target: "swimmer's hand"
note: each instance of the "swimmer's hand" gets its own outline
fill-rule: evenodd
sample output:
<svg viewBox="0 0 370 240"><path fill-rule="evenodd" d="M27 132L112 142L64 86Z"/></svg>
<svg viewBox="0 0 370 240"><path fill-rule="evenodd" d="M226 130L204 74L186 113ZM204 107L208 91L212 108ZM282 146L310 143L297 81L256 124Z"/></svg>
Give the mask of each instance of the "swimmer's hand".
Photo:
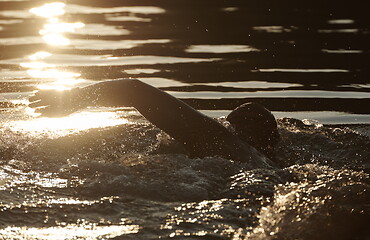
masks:
<svg viewBox="0 0 370 240"><path fill-rule="evenodd" d="M87 105L81 95L81 88L74 88L76 89L62 91L58 90L41 90L37 91L34 95L29 98L29 103L30 101L29 107L34 108L36 113L40 113L44 116L49 117L60 117L65 116L83 108Z"/></svg>
<svg viewBox="0 0 370 240"><path fill-rule="evenodd" d="M71 90L60 91L56 90L41 90L35 93L29 100L29 107L34 108L36 113L40 113L44 116L51 117L58 117L65 116L88 106L109 107L131 106L136 107L135 103L140 106L140 96L145 95L150 95L151 87L149 90L149 94L147 92L148 86L137 80L125 79L118 80L106 81L93 84L80 88L75 88ZM156 94L161 91L155 90ZM138 99L133 99L135 95Z"/></svg>

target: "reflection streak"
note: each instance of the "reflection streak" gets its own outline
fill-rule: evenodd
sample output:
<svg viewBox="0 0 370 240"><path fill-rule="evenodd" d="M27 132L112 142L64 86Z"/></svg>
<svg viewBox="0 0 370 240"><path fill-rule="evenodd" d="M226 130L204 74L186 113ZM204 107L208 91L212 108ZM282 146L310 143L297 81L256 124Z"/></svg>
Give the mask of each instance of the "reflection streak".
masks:
<svg viewBox="0 0 370 240"><path fill-rule="evenodd" d="M268 82L264 81L242 81L238 82L227 82L207 83L202 83L202 85L209 86L225 87L244 88L258 88L263 89L276 88L280 88L299 87L303 85L301 84L281 83Z"/></svg>
<svg viewBox="0 0 370 240"><path fill-rule="evenodd" d="M319 29L318 32L321 33L357 33L361 30L357 29Z"/></svg>
<svg viewBox="0 0 370 240"><path fill-rule="evenodd" d="M44 59L51 56L52 54L48 52L43 51L39 51L41 52L38 52L34 54L29 56L29 59L32 60L39 60Z"/></svg>
<svg viewBox="0 0 370 240"><path fill-rule="evenodd" d="M135 22L150 22L153 20L150 18L145 18L133 16L118 16L111 14L113 15L109 15L105 16L105 19L108 21L115 21L130 22L128 21Z"/></svg>
<svg viewBox="0 0 370 240"><path fill-rule="evenodd" d="M331 24L354 24L355 22L354 20L350 19L331 19L333 20L329 20L328 23Z"/></svg>
<svg viewBox="0 0 370 240"><path fill-rule="evenodd" d="M148 69L145 68L141 69L127 69L123 71L129 74L140 74L142 73L147 74L151 74L156 73L161 71L157 69Z"/></svg>
<svg viewBox="0 0 370 240"><path fill-rule="evenodd" d="M47 78L54 79L52 78L65 79L70 79L75 78L80 76L81 75L77 73L60 71L55 69L42 70L36 69L32 69L34 70L27 70L27 73L31 76L35 78Z"/></svg>
<svg viewBox="0 0 370 240"><path fill-rule="evenodd" d="M54 18L52 19L51 19L49 24L44 25L44 30L41 30L40 34L42 34L50 32L74 32L76 28L81 28L85 26L86 25L80 22L72 23L60 23L58 19Z"/></svg>
<svg viewBox="0 0 370 240"><path fill-rule="evenodd" d="M41 44L44 42L38 37L33 36L30 36L26 37L8 38L0 38L0 45L8 45L12 46L13 45L18 45Z"/></svg>
<svg viewBox="0 0 370 240"><path fill-rule="evenodd" d="M130 49L141 46L147 44L163 44L168 43L171 41L168 39L158 39L136 40L119 40L115 41L103 40L84 40L76 39L71 41L71 47L78 49L95 50L111 50L126 49Z"/></svg>
<svg viewBox="0 0 370 240"><path fill-rule="evenodd" d="M81 225L77 224L64 224L61 226L40 228L24 227L7 227L3 229L0 229L0 234L15 239L48 239L60 240L65 239L100 239L113 238L121 235L128 234L139 233L139 225L119 225L99 226L95 223L85 223Z"/></svg>
<svg viewBox="0 0 370 240"><path fill-rule="evenodd" d="M73 33L77 29L83 28L85 24L81 22L71 23L60 22L57 17L65 14L65 4L61 2L55 2L53 3L48 3L36 8L31 8L30 12L42 18L47 18L48 23L44 25L44 28L38 32L47 44L54 46L66 46L70 44L70 40L63 35L63 33ZM40 89L57 89L62 90L84 81L80 79L74 79L80 76L80 75L76 73L66 72L50 68L56 67L52 64L41 62L38 60L46 60L53 55L47 52L40 51L28 57L32 62L19 64L23 67L30 69L26 71L31 77L45 79L54 79L53 83L48 85L44 84L37 87Z"/></svg>
<svg viewBox="0 0 370 240"><path fill-rule="evenodd" d="M0 24L9 25L7 24L11 25L10 24L22 23L24 21L22 20L0 20Z"/></svg>
<svg viewBox="0 0 370 240"><path fill-rule="evenodd" d="M128 30L121 27L105 25L106 24L87 24L85 27L85 25L79 28L82 28L77 32L74 34L85 35L90 35L109 36L114 36L129 35L131 32Z"/></svg>
<svg viewBox="0 0 370 240"><path fill-rule="evenodd" d="M275 33L291 32L293 28L294 29L297 29L297 27L285 28L282 26L254 26L253 29L260 32Z"/></svg>
<svg viewBox="0 0 370 240"><path fill-rule="evenodd" d="M118 125L127 123L127 120L119 116L114 112L88 112L84 112L76 113L66 117L56 118L38 118L29 120L19 121L10 122L5 124L13 131L27 133L31 135L36 137L45 134L52 138L64 136L93 128L99 128Z"/></svg>
<svg viewBox="0 0 370 240"><path fill-rule="evenodd" d="M144 56L137 55L131 56L123 56L117 57L110 55L84 55L62 54L54 54L46 59L48 64L42 63L45 65L41 67L54 66L58 67L77 66L107 66L142 65L171 64L180 63L192 63L209 62L213 62L221 60L221 58L187 58L181 57L159 56L146 55ZM11 65L19 63L23 64L24 59L19 59L0 60L0 64Z"/></svg>
<svg viewBox="0 0 370 240"><path fill-rule="evenodd" d="M52 3L44 4L43 6L30 9L30 12L38 16L46 18L49 18L62 15L65 13L64 6L65 8L65 4L60 2L56 2Z"/></svg>
<svg viewBox="0 0 370 240"><path fill-rule="evenodd" d="M166 12L165 10L159 7L149 6L143 6L121 7L115 7L105 8L93 7L78 5L73 4L69 4L66 6L66 10L68 13L81 14L94 14L113 13L126 12L134 14L162 14Z"/></svg>
<svg viewBox="0 0 370 240"><path fill-rule="evenodd" d="M270 69L259 69L252 72L291 72L296 73L294 72L303 73L308 73L306 72L315 73L325 73L342 72L349 72L349 70L343 69L290 69L276 68L272 68Z"/></svg>
<svg viewBox="0 0 370 240"><path fill-rule="evenodd" d="M220 93L215 91L213 92L209 91L193 92L181 92L169 91L167 92L179 98L187 99L188 98L209 99L232 98L251 98L258 97L262 98L267 96L271 98L276 98L274 97L283 98L340 98L365 99L369 97L369 93L365 92L326 91L320 90L285 90L283 91L268 91L246 92L225 92L220 95Z"/></svg>
<svg viewBox="0 0 370 240"><path fill-rule="evenodd" d="M322 49L322 52L327 53L343 54L352 54L363 53L363 51L361 50L355 50L339 49L335 50L327 49Z"/></svg>
<svg viewBox="0 0 370 240"><path fill-rule="evenodd" d="M256 52L260 51L260 50L248 45L193 45L186 49L186 52L191 53L231 53L250 52Z"/></svg>
<svg viewBox="0 0 370 240"><path fill-rule="evenodd" d="M50 79L54 81L49 84L43 84L38 86L39 89L58 89L60 90L67 89L76 84L84 82L85 81L81 79L77 79L81 74L70 72L62 71L54 69L55 65L42 62L44 60L53 55L48 52L40 51L28 57L34 62L23 63L19 63L22 67L29 68L27 71L28 75L34 78L40 79Z"/></svg>

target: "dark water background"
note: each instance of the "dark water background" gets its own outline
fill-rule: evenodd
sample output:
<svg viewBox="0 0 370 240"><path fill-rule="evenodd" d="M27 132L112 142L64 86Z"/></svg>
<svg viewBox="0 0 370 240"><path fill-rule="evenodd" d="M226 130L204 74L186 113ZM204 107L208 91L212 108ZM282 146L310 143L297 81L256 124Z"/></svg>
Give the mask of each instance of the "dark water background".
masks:
<svg viewBox="0 0 370 240"><path fill-rule="evenodd" d="M66 1L40 12L40 7L50 1L0 1L0 211L0 234L3 239L287 239L369 239L370 211L370 162L369 34L368 2L364 1L221 1L217 0L95 1ZM130 108L91 108L62 119L35 118L27 107L27 97L40 88L68 88L116 78L136 78L163 89L212 116L222 116L243 102L256 101L271 109L277 117L282 140L276 150L277 169L250 169L247 165L216 157L193 159L182 153L173 141Z"/></svg>

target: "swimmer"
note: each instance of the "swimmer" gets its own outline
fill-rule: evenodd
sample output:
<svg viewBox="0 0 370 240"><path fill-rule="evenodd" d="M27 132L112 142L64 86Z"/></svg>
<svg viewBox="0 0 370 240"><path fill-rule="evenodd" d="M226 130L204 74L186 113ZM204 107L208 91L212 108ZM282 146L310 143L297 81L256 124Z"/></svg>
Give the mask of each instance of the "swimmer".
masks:
<svg viewBox="0 0 370 240"><path fill-rule="evenodd" d="M279 140L276 121L270 111L256 103L246 103L233 110L226 119L230 124L228 128L216 120L203 114L182 101L163 91L138 80L128 79L117 80L101 82L84 87L65 91L49 90L41 90L37 92L30 99L30 107L35 108L37 112L50 117L64 116L88 106L106 106L117 107L124 106L136 108L146 119L182 144L192 157L220 156L231 160L247 162L257 168L268 164L269 160L265 157L271 155L274 146Z"/></svg>

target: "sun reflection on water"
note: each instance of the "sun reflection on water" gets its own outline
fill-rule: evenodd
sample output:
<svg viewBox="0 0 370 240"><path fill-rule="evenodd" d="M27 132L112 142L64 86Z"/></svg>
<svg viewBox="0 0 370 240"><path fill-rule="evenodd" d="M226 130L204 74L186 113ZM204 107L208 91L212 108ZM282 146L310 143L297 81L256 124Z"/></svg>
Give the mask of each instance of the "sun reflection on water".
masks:
<svg viewBox="0 0 370 240"><path fill-rule="evenodd" d="M51 32L73 32L77 29L79 28L83 28L85 25L84 23L80 22L73 23L69 23L59 22L59 19L57 18L50 18L49 21L49 23L44 25L44 29L39 32L41 35Z"/></svg>
<svg viewBox="0 0 370 240"><path fill-rule="evenodd" d="M48 64L43 62L34 61L36 62L30 62L20 63L20 67L21 66L25 68L37 69L41 69L49 67L53 67L56 66L52 64Z"/></svg>
<svg viewBox="0 0 370 240"><path fill-rule="evenodd" d="M53 138L60 137L75 133L93 128L99 128L119 125L128 123L128 120L119 116L116 112L102 112L86 111L73 114L65 117L55 118L48 118L44 117L27 120L23 120L7 123L8 127L13 131L27 133L35 137L39 136L43 136L47 135L48 137Z"/></svg>
<svg viewBox="0 0 370 240"><path fill-rule="evenodd" d="M31 8L30 11L32 13L38 16L46 18L48 18L62 15L65 13L64 6L65 8L65 4L61 2L52 2L54 3L49 3L45 4L40 7Z"/></svg>
<svg viewBox="0 0 370 240"><path fill-rule="evenodd" d="M70 33L75 32L76 29L82 28L86 25L82 22L70 23L59 22L59 18L51 18L47 21L50 23L45 24L43 29L39 31L40 35L42 35L45 42L50 45L59 46L65 46L70 45L70 40L63 35L63 33Z"/></svg>
<svg viewBox="0 0 370 240"><path fill-rule="evenodd" d="M46 63L48 57L51 57L52 55L50 52L40 51L28 57L31 62L25 62L20 64L23 68L28 68L27 72L29 76L36 79L40 79L47 80L49 83L44 83L37 85L38 89L51 89L62 90L69 89L76 86L78 84L85 82L85 80L79 78L81 74L77 73L59 70L55 68L55 65Z"/></svg>
<svg viewBox="0 0 370 240"><path fill-rule="evenodd" d="M45 24L43 29L38 32L42 35L45 42L50 45L57 46L65 46L70 44L70 40L62 34L65 33L70 33L75 31L77 29L82 28L86 25L82 22L70 23L61 22L57 17L66 14L64 9L66 5L60 2L55 2L53 3L48 3L38 7L30 9L30 12L40 17L47 19L47 24Z"/></svg>
<svg viewBox="0 0 370 240"><path fill-rule="evenodd" d="M66 226L47 227L43 228L27 227L7 227L3 229L0 229L0 235L11 237L8 239L54 239L52 240L61 239L102 239L113 238L121 235L138 233L140 228L138 225L127 225L125 224L119 225L99 226L95 223L86 223L82 224L62 224Z"/></svg>
<svg viewBox="0 0 370 240"><path fill-rule="evenodd" d="M84 81L83 79L79 79L80 74L72 72L64 71L59 69L55 69L56 65L48 63L48 58L54 54L44 51L40 51L33 54L28 57L31 62L24 62L20 64L23 68L28 68L27 72L30 77L37 79L42 79L43 83L37 86L40 89L51 89L62 90L69 89ZM46 23L39 32L44 42L51 46L65 46L70 45L70 40L64 34L73 32L77 29L83 28L86 25L82 22L68 23L60 21L59 17L65 14L65 10L66 4L61 2L53 2L51 3L47 3L41 6L32 8L28 11L37 16L46 19Z"/></svg>
<svg viewBox="0 0 370 240"><path fill-rule="evenodd" d="M75 78L80 76L80 74L72 72L60 71L61 70L51 69L44 70L36 69L32 69L27 71L27 73L31 76L35 78L55 78L57 77L59 79L68 79ZM81 81L80 79L79 81Z"/></svg>
<svg viewBox="0 0 370 240"><path fill-rule="evenodd" d="M36 52L35 54L29 56L29 59L32 60L41 60L46 58L52 55L51 53L43 51L38 51L40 52Z"/></svg>

